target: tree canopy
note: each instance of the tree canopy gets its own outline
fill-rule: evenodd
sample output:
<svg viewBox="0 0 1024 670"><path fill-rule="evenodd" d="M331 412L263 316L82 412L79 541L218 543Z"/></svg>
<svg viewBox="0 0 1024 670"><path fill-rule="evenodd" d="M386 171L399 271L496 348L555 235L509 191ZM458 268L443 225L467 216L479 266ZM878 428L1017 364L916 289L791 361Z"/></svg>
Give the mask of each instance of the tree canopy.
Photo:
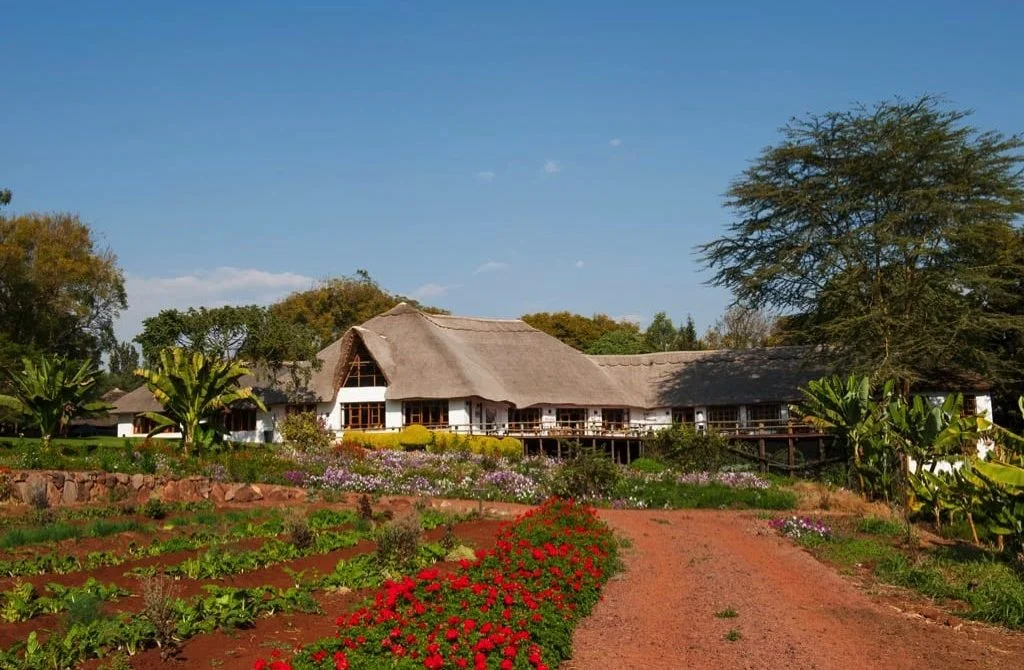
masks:
<svg viewBox="0 0 1024 670"><path fill-rule="evenodd" d="M294 361L315 361L321 343L309 326L286 322L269 309L255 305L209 308L191 308L184 311L173 309L165 310L143 321L143 332L134 339L140 344L147 365L155 365L166 348L178 347L189 353L200 353L209 358L229 361L240 360L257 368L278 372ZM287 366L295 373L294 386L301 387L306 380L299 377L309 372L306 366Z"/></svg>
<svg viewBox="0 0 1024 670"><path fill-rule="evenodd" d="M10 367L19 356L47 352L78 359L94 358L114 344L113 321L127 304L123 276L114 253L98 244L90 228L75 215L30 213L12 216L0 215L0 355L2 364Z"/></svg>
<svg viewBox="0 0 1024 670"><path fill-rule="evenodd" d="M775 327L775 320L762 311L735 305L727 310L704 335L703 344L709 349L745 349L768 346L779 343L772 340Z"/></svg>
<svg viewBox="0 0 1024 670"><path fill-rule="evenodd" d="M142 385L143 381L133 373L140 367L140 357L138 349L129 342L117 342L110 351L106 374L103 383L105 389L119 388L124 391L130 391Z"/></svg>
<svg viewBox="0 0 1024 670"><path fill-rule="evenodd" d="M946 109L940 100L926 96L913 101L893 101L796 119L781 129L782 141L766 149L729 188L727 206L737 214L726 235L699 248L704 262L714 273L712 283L732 290L738 304L784 312L791 337L797 328L803 341L826 345L837 367L881 379L896 378L907 391L912 383L948 373L981 373L997 379L1015 375L988 344L994 333L1010 336L1024 329L1024 318L998 307L1014 299L1022 276L1016 220L1024 211L1023 140L966 125L967 112Z"/></svg>
<svg viewBox="0 0 1024 670"><path fill-rule="evenodd" d="M590 317L565 311L559 312L541 312L523 315L521 319L528 324L544 332L581 351L589 352L592 346L605 335L620 330L629 333L639 333L639 327L633 322L616 320L604 314L596 314Z"/></svg>
<svg viewBox="0 0 1024 670"><path fill-rule="evenodd" d="M402 302L431 313L447 314L447 311L423 305L413 299L390 293L379 286L365 270L358 270L353 278L345 276L328 279L308 290L294 293L270 307L270 313L282 322L308 326L323 346L342 336L346 330L386 311Z"/></svg>

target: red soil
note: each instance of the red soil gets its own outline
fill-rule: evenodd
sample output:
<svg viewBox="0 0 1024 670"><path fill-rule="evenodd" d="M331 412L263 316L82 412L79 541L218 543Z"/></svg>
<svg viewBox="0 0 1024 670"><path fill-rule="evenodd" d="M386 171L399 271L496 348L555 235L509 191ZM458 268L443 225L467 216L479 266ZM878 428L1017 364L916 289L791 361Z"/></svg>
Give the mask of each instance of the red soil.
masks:
<svg viewBox="0 0 1024 670"><path fill-rule="evenodd" d="M874 601L858 586L769 529L752 515L717 511L601 511L601 516L634 545L625 551L627 570L608 584L602 602L574 634L574 659L562 670L720 668L812 668L820 670L992 668L1001 670L1024 667L1024 635L942 616L924 601L909 595L896 606ZM715 613L731 606L739 613L737 618L716 618ZM724 638L733 627L743 635L731 642Z"/></svg>

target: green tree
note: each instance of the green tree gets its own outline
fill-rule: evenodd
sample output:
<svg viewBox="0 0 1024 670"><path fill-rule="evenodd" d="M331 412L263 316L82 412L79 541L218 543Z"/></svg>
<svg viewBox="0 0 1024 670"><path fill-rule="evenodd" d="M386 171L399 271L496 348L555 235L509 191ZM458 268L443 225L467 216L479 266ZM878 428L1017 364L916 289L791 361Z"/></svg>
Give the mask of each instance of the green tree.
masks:
<svg viewBox="0 0 1024 670"><path fill-rule="evenodd" d="M106 384L110 388L116 387L126 391L133 390L142 384L142 380L135 375L135 370L140 367L140 358L138 350L134 345L128 342L118 342L110 351Z"/></svg>
<svg viewBox="0 0 1024 670"><path fill-rule="evenodd" d="M678 335L677 331L672 321L665 312L657 312L645 332L644 337L646 349L651 352L661 352L673 350L676 346Z"/></svg>
<svg viewBox="0 0 1024 670"><path fill-rule="evenodd" d="M96 382L97 373L90 361L75 362L58 355L41 355L37 363L28 358L23 359L23 370L12 375L11 381L14 391L12 395L0 395L0 404L28 417L39 429L44 447L48 447L53 436L60 434L71 419L91 415L109 408L104 403L92 400L91 396Z"/></svg>
<svg viewBox="0 0 1024 670"><path fill-rule="evenodd" d="M98 246L89 227L72 214L30 214L11 216L0 215L0 356L0 367L13 368L20 357L45 352L60 354L75 359L98 358L99 353L114 345L113 321L127 304L123 277L112 252Z"/></svg>
<svg viewBox="0 0 1024 670"><path fill-rule="evenodd" d="M12 197L12 192L8 189L0 189L0 206L8 205L11 201Z"/></svg>
<svg viewBox="0 0 1024 670"><path fill-rule="evenodd" d="M1024 317L999 308L1019 286L1018 232L1013 223L1024 211L1023 141L994 131L980 131L964 123L967 112L947 110L932 96L916 100L890 102L793 120L782 129L783 141L766 149L729 189L727 205L739 215L724 237L699 247L704 263L715 272L712 283L731 289L739 304L786 312L789 334L798 329L804 342L824 344L837 368L869 374L875 379L897 378L905 395L913 383L941 372L980 372L997 380L1019 376L990 345L991 335L1021 333Z"/></svg>
<svg viewBox="0 0 1024 670"><path fill-rule="evenodd" d="M266 408L250 387L239 387L239 380L252 372L236 362L209 357L199 352L189 352L177 346L161 351L155 366L137 371L162 407L163 412L147 412L142 414L157 424L150 436L169 426L181 431L183 450L186 456L194 451L201 424L238 402L248 402L265 412Z"/></svg>
<svg viewBox="0 0 1024 670"><path fill-rule="evenodd" d="M701 349L702 345L697 335L695 323L691 315L687 315L686 323L680 327L676 344L676 349L682 351L688 351Z"/></svg>
<svg viewBox="0 0 1024 670"><path fill-rule="evenodd" d="M362 323L392 308L402 302L431 313L448 314L445 310L423 305L413 299L390 293L379 286L365 270L358 270L354 277L341 277L328 279L308 290L292 294L270 307L270 313L284 323L301 325L309 327L321 343L325 345L339 338L351 327Z"/></svg>
<svg viewBox="0 0 1024 670"><path fill-rule="evenodd" d="M268 386L279 377L277 373L286 368L291 371L294 385L298 388L308 381L309 367L289 365L292 361L313 361L318 364L317 352L321 347L321 343L310 326L287 321L269 309L254 305L211 308L191 308L184 311L173 309L164 310L155 316L144 320L143 331L134 340L141 345L144 359L150 366L158 360L164 350L170 347L179 347L189 352L198 352L212 358L228 360L238 360L270 372Z"/></svg>
<svg viewBox="0 0 1024 670"><path fill-rule="evenodd" d="M542 331L581 351L590 352L597 341L607 334L621 329L631 333L639 333L639 328L631 322L616 320L604 314L599 314L589 317L565 311L560 312L541 312L523 315L521 319L529 325Z"/></svg>
<svg viewBox="0 0 1024 670"><path fill-rule="evenodd" d="M624 328L620 328L603 334L587 348L586 353L594 355L624 355L644 353L646 348L643 337L636 331Z"/></svg>

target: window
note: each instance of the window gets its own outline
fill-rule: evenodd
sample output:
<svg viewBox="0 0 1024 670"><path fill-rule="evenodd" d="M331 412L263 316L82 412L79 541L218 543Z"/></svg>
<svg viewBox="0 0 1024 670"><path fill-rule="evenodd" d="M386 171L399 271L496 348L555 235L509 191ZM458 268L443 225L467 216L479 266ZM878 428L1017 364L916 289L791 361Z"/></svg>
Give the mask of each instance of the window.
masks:
<svg viewBox="0 0 1024 670"><path fill-rule="evenodd" d="M148 418L141 415L136 415L133 419L133 434L147 434L156 427L157 423ZM175 427L168 426L159 431L161 433L175 432Z"/></svg>
<svg viewBox="0 0 1024 670"><path fill-rule="evenodd" d="M527 430L539 428L541 420L541 410L538 408L526 408L518 409L509 409L509 428L516 430Z"/></svg>
<svg viewBox="0 0 1024 670"><path fill-rule="evenodd" d="M385 402L366 402L364 403L342 403L343 427L349 429L368 429L383 428L385 424Z"/></svg>
<svg viewBox="0 0 1024 670"><path fill-rule="evenodd" d="M582 430L586 421L587 411L585 408L556 408L556 421L559 428L563 428L575 430Z"/></svg>
<svg viewBox="0 0 1024 670"><path fill-rule="evenodd" d="M285 414L289 415L307 413L317 413L317 403L298 403L296 404L288 404L285 408Z"/></svg>
<svg viewBox="0 0 1024 670"><path fill-rule="evenodd" d="M256 431L257 411L255 408L233 408L221 414L220 421L221 427L225 432Z"/></svg>
<svg viewBox="0 0 1024 670"><path fill-rule="evenodd" d="M629 410L621 408L602 408L602 427L606 430L623 430L628 427L629 421Z"/></svg>
<svg viewBox="0 0 1024 670"><path fill-rule="evenodd" d="M977 413L977 398L973 395L963 395L963 401L962 412L964 416L975 416Z"/></svg>
<svg viewBox="0 0 1024 670"><path fill-rule="evenodd" d="M738 424L739 420L739 408L736 406L713 406L708 408L707 415L707 420L710 425L719 425Z"/></svg>
<svg viewBox="0 0 1024 670"><path fill-rule="evenodd" d="M760 424L769 425L776 425L780 423L782 417L780 404L768 403L747 406L747 425L751 427L756 427Z"/></svg>
<svg viewBox="0 0 1024 670"><path fill-rule="evenodd" d="M349 369L343 384L344 387L380 387L387 386L386 379L375 361L361 342L357 347L349 365Z"/></svg>
<svg viewBox="0 0 1024 670"><path fill-rule="evenodd" d="M672 409L672 423L684 423L693 424L695 421L695 411L693 407L677 407Z"/></svg>
<svg viewBox="0 0 1024 670"><path fill-rule="evenodd" d="M408 401L404 403L404 425L419 424L428 427L438 426L447 427L449 423L449 405L447 400L422 400L420 401Z"/></svg>

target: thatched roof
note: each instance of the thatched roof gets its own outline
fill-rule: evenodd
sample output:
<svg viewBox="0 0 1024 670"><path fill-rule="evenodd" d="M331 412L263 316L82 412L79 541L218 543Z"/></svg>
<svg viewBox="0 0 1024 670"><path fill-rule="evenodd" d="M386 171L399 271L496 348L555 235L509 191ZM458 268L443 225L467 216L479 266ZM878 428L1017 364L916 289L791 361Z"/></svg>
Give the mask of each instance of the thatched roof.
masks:
<svg viewBox="0 0 1024 670"><path fill-rule="evenodd" d="M520 320L474 318L426 314L403 303L349 331L318 353L323 367L312 372L306 389L286 394L282 389L290 388L291 372L284 371L272 385L265 378L243 377L242 383L257 390L267 404L301 401L332 402L345 378L352 357L361 345L374 358L388 382L385 398L392 400L476 397L521 407L544 405L650 408L788 402L800 399L799 388L830 371L815 349L804 347L782 347L739 350L691 351L622 356L588 356ZM115 413L159 412L160 406L144 386L115 401Z"/></svg>
<svg viewBox="0 0 1024 670"><path fill-rule="evenodd" d="M731 405L794 401L800 398L799 388L828 373L826 366L810 347L774 347L742 350L685 351L635 355L590 357L637 400L640 407L655 407L713 405Z"/></svg>
<svg viewBox="0 0 1024 670"><path fill-rule="evenodd" d="M540 404L629 406L629 399L616 382L584 354L519 320L484 319L426 314L403 303L389 311L349 330L341 340L342 354L334 379L335 389L340 386L356 344L361 341L377 362L388 382L386 397L390 399L436 399L473 397L525 407Z"/></svg>

